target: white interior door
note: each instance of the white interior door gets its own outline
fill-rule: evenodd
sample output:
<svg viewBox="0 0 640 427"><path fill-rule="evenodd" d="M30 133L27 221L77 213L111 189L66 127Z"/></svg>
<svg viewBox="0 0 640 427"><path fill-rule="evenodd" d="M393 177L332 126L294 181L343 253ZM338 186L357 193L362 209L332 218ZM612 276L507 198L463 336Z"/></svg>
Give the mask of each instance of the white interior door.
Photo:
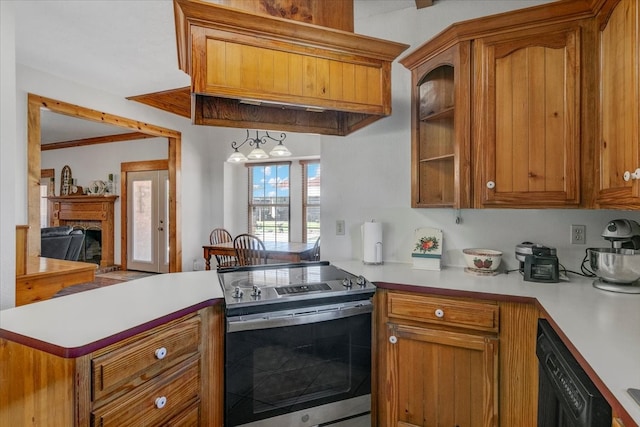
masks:
<svg viewBox="0 0 640 427"><path fill-rule="evenodd" d="M169 188L168 171L164 170L154 171L133 172L127 173L127 237L127 268L131 270L165 273L169 271L169 208L168 203Z"/></svg>

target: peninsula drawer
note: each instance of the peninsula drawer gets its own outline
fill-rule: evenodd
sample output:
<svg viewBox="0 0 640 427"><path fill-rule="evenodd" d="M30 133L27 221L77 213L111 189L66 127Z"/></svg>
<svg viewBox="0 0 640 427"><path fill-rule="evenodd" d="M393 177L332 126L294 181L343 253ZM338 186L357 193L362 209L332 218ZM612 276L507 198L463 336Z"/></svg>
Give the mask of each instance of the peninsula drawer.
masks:
<svg viewBox="0 0 640 427"><path fill-rule="evenodd" d="M195 357L186 362L167 370L149 382L144 387L140 387L105 406L92 412L92 427L102 427L152 426L164 424L177 416L186 411L199 400L200 384L200 369L199 358Z"/></svg>
<svg viewBox="0 0 640 427"><path fill-rule="evenodd" d="M387 296L387 304L388 316L441 325L445 326L493 332L498 332L499 326L499 309L496 303L471 301L420 295L389 292Z"/></svg>
<svg viewBox="0 0 640 427"><path fill-rule="evenodd" d="M175 324L152 331L143 338L136 341L131 341L126 345L92 359L92 394L94 402L117 391L123 392L141 384L169 367L181 362L199 351L201 332L201 323L200 316L195 316Z"/></svg>

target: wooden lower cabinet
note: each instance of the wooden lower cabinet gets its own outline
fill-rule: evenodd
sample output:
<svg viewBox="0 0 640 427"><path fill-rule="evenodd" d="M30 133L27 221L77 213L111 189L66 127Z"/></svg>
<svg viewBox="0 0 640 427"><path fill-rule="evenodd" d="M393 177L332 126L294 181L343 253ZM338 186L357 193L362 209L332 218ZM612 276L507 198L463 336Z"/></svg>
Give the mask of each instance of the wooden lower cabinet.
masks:
<svg viewBox="0 0 640 427"><path fill-rule="evenodd" d="M437 426L482 427L512 426L533 427L537 425L537 360L535 355L536 323L538 311L532 304L510 303L462 298L453 298L379 289L376 296L376 351L377 381L374 386L374 425L381 427L426 427Z"/></svg>
<svg viewBox="0 0 640 427"><path fill-rule="evenodd" d="M391 323L388 328L389 347L387 351L388 369L386 373L389 389L387 418L390 426L435 426L444 425L477 426L497 426L497 410L496 403L498 347L496 338L482 335L438 330Z"/></svg>
<svg viewBox="0 0 640 427"><path fill-rule="evenodd" d="M43 425L55 427L162 426L223 426L222 387L222 315L220 306L211 306L77 358L63 358L6 340L0 341L0 425Z"/></svg>

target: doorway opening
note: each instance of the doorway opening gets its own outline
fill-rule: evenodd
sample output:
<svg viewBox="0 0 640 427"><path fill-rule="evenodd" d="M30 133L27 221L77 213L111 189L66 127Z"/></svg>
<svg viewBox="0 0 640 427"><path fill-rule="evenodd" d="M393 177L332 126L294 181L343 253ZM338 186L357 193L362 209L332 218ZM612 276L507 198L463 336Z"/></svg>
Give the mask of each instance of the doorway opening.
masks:
<svg viewBox="0 0 640 427"><path fill-rule="evenodd" d="M168 212L169 194L169 179L165 160L145 162L130 162L121 164L121 174L123 178L123 188L127 188L122 197L123 227L123 250L126 245L125 256L123 256L123 269L159 273L168 273L171 249L169 238L170 225Z"/></svg>
<svg viewBox="0 0 640 427"><path fill-rule="evenodd" d="M41 142L41 109L44 108L56 113L98 122L128 129L132 131L156 137L168 138L168 149L166 167L169 177L169 245L171 249L169 256L169 272L176 272L182 270L181 248L180 197L178 190L180 186L181 158L181 132L98 111L29 93L27 122L28 150L27 192L28 206L28 255L33 256L38 256L40 252L40 210L41 202L40 198ZM126 263L124 242L121 257L121 265Z"/></svg>

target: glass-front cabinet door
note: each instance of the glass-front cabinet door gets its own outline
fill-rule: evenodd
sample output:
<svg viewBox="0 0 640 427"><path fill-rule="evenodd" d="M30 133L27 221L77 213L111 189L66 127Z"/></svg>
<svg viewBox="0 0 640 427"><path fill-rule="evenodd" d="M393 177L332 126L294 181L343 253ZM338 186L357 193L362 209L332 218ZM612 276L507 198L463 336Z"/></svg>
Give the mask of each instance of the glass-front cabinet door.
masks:
<svg viewBox="0 0 640 427"><path fill-rule="evenodd" d="M416 60L413 56L408 58L413 63L403 62L412 72L413 93L412 98L412 207L443 207L464 208L470 205L470 154L469 107L470 83L469 42L462 42L434 56L421 60Z"/></svg>

